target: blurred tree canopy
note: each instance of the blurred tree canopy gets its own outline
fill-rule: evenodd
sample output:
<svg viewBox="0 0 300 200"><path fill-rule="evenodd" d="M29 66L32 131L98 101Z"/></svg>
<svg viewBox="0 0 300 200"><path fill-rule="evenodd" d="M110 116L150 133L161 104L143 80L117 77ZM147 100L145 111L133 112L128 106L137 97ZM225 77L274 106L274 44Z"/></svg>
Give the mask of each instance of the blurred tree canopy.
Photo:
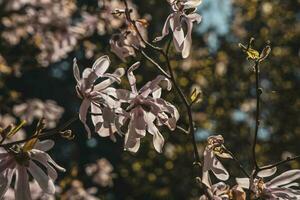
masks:
<svg viewBox="0 0 300 200"><path fill-rule="evenodd" d="M290 156L299 154L300 120L300 1L274 0L204 0L197 11L203 16L202 22L195 30L191 55L184 62L171 45L171 62L176 69L177 79L187 95L197 86L203 90L203 101L194 108L193 113L197 130L198 149L202 154L203 144L208 136L214 134L223 134L227 146L242 162L250 170L250 153L255 124L255 79L252 66L237 44L247 43L250 37L255 37L254 48L260 51L269 40L272 48L271 56L261 65L262 109L257 152L260 165L269 164ZM13 114L13 106L29 99L55 100L65 111L60 124L77 114L80 103L76 96L72 67L72 60L76 56L81 66L89 67L99 55L110 55L113 68L121 67L128 68L135 60L141 60L143 67L137 71L139 83L154 78L158 71L140 55L135 58L127 59L126 65L110 51L109 38L122 27L122 23L111 17L107 6L111 3L113 8L122 8L123 4L113 0L88 0L68 0L51 2L53 13L44 14L58 18L40 20L45 9L41 6L22 5L22 0L7 0L0 3L0 115ZM157 154L148 141L144 141L140 151L135 154L124 152L122 147L123 139L119 137L116 143L106 138L95 137L88 141L83 127L79 122L71 126L77 136L71 142L57 137L56 147L52 152L57 161L73 172L61 175L59 183L63 188L68 186L68 179L79 179L87 189L95 184L86 176L85 167L99 158L105 158L111 162L114 168L113 187L98 187L98 196L102 199L122 199L126 200L137 199L199 199L199 189L194 179L195 171L192 167L193 157L193 150L190 137L178 131L171 134L167 129L162 132L167 142L163 154ZM132 2L137 8L139 17L147 19L149 23L148 30L149 41L158 36L169 13L169 6L166 1L156 0L140 1L136 0ZM167 94L166 98L179 108L181 116L180 123L186 126L186 112L175 92ZM242 176L237 167L228 163L230 173L236 176ZM294 161L281 167L280 171L289 167L300 167L300 162ZM26 130L29 135L33 126L26 126ZM54 49L61 44L61 49Z"/></svg>

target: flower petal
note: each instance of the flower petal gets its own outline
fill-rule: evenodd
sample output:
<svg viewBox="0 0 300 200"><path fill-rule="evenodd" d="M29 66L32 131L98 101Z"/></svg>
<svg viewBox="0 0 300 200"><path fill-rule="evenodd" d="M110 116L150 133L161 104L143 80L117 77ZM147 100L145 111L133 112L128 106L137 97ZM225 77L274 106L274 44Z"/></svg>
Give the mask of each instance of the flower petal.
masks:
<svg viewBox="0 0 300 200"><path fill-rule="evenodd" d="M18 200L31 200L31 198L29 186L29 178L27 172L26 167L21 166L17 165L16 177L15 184L15 199Z"/></svg>
<svg viewBox="0 0 300 200"><path fill-rule="evenodd" d="M47 151L51 149L52 149L55 144L56 143L52 140L46 140L42 141L39 141L35 144L34 149L37 149L43 151Z"/></svg>
<svg viewBox="0 0 300 200"><path fill-rule="evenodd" d="M84 99L81 104L79 112L79 118L81 121L83 123L88 135L88 139L89 138L91 137L91 133L90 129L87 124L87 122L86 124L88 110L91 104L90 100L86 99Z"/></svg>
<svg viewBox="0 0 300 200"><path fill-rule="evenodd" d="M296 180L300 178L300 170L290 170L286 172L285 172L271 180L265 184L269 187L276 187L291 183L291 182Z"/></svg>
<svg viewBox="0 0 300 200"><path fill-rule="evenodd" d="M107 55L103 55L105 56L102 56L96 60L92 67L93 70L97 76L98 77L102 76L107 70L110 64L110 60L108 56Z"/></svg>
<svg viewBox="0 0 300 200"><path fill-rule="evenodd" d="M277 167L273 167L273 168L265 170L261 170L263 171L258 172L257 176L262 177L267 177L271 176L275 174L277 170Z"/></svg>
<svg viewBox="0 0 300 200"><path fill-rule="evenodd" d="M30 160L28 169L31 174L33 177L37 182L43 191L44 192L48 194L54 194L55 192L55 186L51 178L46 175L43 170L32 161L31 162Z"/></svg>

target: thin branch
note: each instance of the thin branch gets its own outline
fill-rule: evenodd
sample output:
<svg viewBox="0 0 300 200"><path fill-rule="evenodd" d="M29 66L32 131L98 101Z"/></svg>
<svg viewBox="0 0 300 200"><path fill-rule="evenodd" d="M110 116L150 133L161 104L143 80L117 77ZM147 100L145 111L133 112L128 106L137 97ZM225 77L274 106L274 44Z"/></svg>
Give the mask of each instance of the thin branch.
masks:
<svg viewBox="0 0 300 200"><path fill-rule="evenodd" d="M283 164L293 161L297 159L300 159L300 155L296 156L291 158L289 157L285 160L280 161L270 165L263 167L260 168L259 171L270 169L274 167L276 167Z"/></svg>
<svg viewBox="0 0 300 200"><path fill-rule="evenodd" d="M239 160L235 157L233 153L227 149L225 149L226 152L231 155L231 156L236 163L244 174L245 175L249 178L250 178L250 176L245 169Z"/></svg>
<svg viewBox="0 0 300 200"><path fill-rule="evenodd" d="M259 169L259 167L257 163L256 153L256 149L257 139L260 122L260 98L262 91L259 87L259 72L260 74L259 67L259 61L256 61L255 64L254 68L255 70L255 77L256 95L256 120L254 136L252 147L252 155L253 163L255 171L258 171Z"/></svg>
<svg viewBox="0 0 300 200"><path fill-rule="evenodd" d="M9 143L3 144L0 145L0 147L6 148L11 146L23 143L28 141L34 138L43 139L45 139L53 136L57 134L65 129L78 119L78 115L76 115L65 123L60 127L49 131L44 132L38 135L34 135L28 138L21 140Z"/></svg>
<svg viewBox="0 0 300 200"><path fill-rule="evenodd" d="M169 79L172 77L160 66L160 65L151 58L142 50L140 50L140 51L144 57L154 65L155 65L155 66L163 75Z"/></svg>

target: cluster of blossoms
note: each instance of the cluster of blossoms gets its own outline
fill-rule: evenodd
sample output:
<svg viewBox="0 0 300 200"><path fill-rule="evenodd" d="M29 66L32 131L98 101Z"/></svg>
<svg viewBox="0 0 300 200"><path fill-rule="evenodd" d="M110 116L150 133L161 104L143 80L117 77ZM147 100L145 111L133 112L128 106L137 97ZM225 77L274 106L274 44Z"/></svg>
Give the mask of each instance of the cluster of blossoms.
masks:
<svg viewBox="0 0 300 200"><path fill-rule="evenodd" d="M37 57L38 62L43 66L48 66L49 64L57 62L66 57L68 53L74 50L79 41L95 33L103 35L119 28L123 26L124 20L121 19L112 14L114 8L122 6L122 0L99 0L98 7L95 12L90 14L83 8L79 10L80 16L75 15L76 10L78 10L75 0L57 0L53 1L47 0L35 0L31 1L23 0L12 0L0 2L1 4L9 14L1 19L1 23L5 28L1 35L1 37L11 45L16 45L20 43L22 39L26 39L40 51ZM133 13L136 18L138 15L135 8ZM130 3L133 9L135 4Z"/></svg>
<svg viewBox="0 0 300 200"><path fill-rule="evenodd" d="M168 79L162 76L158 76L153 80L148 82L139 90L137 90L135 77L133 71L139 67L140 63L133 64L127 71L127 77L131 87L131 91L124 89L117 89L110 86L115 82L120 83L121 79L125 72L124 68L118 68L113 74L105 73L110 64L110 59L106 56L102 56L93 64L92 68L86 68L83 72L81 77L76 60L74 60L74 76L77 82L76 90L79 97L83 99L82 103L80 107L79 116L85 127L89 137L91 137L91 131L87 123L87 117L90 107L91 118L96 131L100 136L105 137L109 136L112 140L116 141L115 133L121 135L125 135L125 141L124 148L132 152L137 152L140 145L140 139L144 137L148 131L153 137L153 143L156 151L161 152L164 143L164 139L156 126L166 125L171 130L176 129L176 123L179 118L179 114L175 106L161 98L160 98L162 89L161 82L167 82L167 89L171 90L171 85ZM128 121L128 127L126 133L122 132L122 128ZM104 79L100 83L95 83L100 78Z"/></svg>

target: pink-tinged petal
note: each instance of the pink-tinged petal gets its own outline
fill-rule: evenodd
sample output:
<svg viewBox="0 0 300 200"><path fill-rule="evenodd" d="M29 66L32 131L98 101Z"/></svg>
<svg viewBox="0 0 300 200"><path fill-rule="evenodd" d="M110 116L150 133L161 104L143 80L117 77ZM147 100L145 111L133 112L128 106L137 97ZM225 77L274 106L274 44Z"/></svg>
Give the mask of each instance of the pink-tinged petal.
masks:
<svg viewBox="0 0 300 200"><path fill-rule="evenodd" d="M110 60L108 56L104 55L105 56L102 56L96 60L92 67L93 70L97 76L98 77L102 76L107 70L110 64Z"/></svg>
<svg viewBox="0 0 300 200"><path fill-rule="evenodd" d="M170 23L170 19L174 17L174 14L173 13L169 15L165 22L164 26L162 30L162 35L160 37L156 37L153 42L157 42L162 40L163 38L169 34Z"/></svg>
<svg viewBox="0 0 300 200"><path fill-rule="evenodd" d="M285 172L271 180L265 184L269 187L276 187L291 183L293 181L300 179L300 170L290 170L286 172Z"/></svg>
<svg viewBox="0 0 300 200"><path fill-rule="evenodd" d="M183 18L183 21L185 21L187 25L187 33L184 42L182 52L182 56L183 58L187 58L189 56L192 44L192 33L193 23L195 20L198 24L201 20L201 16L195 13L189 15L185 18Z"/></svg>
<svg viewBox="0 0 300 200"><path fill-rule="evenodd" d="M16 172L15 189L15 199L18 200L31 200L31 198L29 186L29 178L27 172L26 167L20 166L18 164Z"/></svg>
<svg viewBox="0 0 300 200"><path fill-rule="evenodd" d="M249 189L250 185L250 181L249 178L236 178L236 181L239 186L246 189Z"/></svg>
<svg viewBox="0 0 300 200"><path fill-rule="evenodd" d="M132 99L136 97L136 94L133 94L131 91L123 89L117 89L116 92L116 96L113 96L116 98L122 101L128 102L132 100Z"/></svg>
<svg viewBox="0 0 300 200"><path fill-rule="evenodd" d="M148 120L147 125L148 129L147 129L149 133L153 135L153 144L155 149L158 153L162 153L162 151L164 144L164 139L163 137L157 128L154 124L152 120Z"/></svg>
<svg viewBox="0 0 300 200"><path fill-rule="evenodd" d="M0 174L0 198L1 200L3 196L4 196L8 189L11 183L13 174L14 174L15 170L13 169L7 169L6 172Z"/></svg>
<svg viewBox="0 0 300 200"><path fill-rule="evenodd" d="M51 149L52 149L55 144L56 143L52 140L46 140L42 141L39 141L35 144L34 149L37 149L43 151L47 151Z"/></svg>
<svg viewBox="0 0 300 200"><path fill-rule="evenodd" d="M128 126L128 130L126 134L125 135L124 145L124 149L129 151L135 153L137 152L140 146L140 139L138 134L137 136L136 130L132 124L132 121L130 121Z"/></svg>
<svg viewBox="0 0 300 200"><path fill-rule="evenodd" d="M48 163L49 159L49 155L48 154L38 150L32 150L32 152L31 159L35 160L41 163L47 170L47 174L52 180L56 180L58 175L57 174L56 170ZM62 167L58 166L58 168L61 170L65 170ZM58 165L55 162L56 166Z"/></svg>
<svg viewBox="0 0 300 200"><path fill-rule="evenodd" d="M136 79L133 73L133 71L137 69L138 67L139 69L140 63L141 62L137 62L133 64L128 70L127 75L130 86L133 93L137 94L138 92L137 93L136 83Z"/></svg>
<svg viewBox="0 0 300 200"><path fill-rule="evenodd" d="M13 157L9 157L4 160L1 160L0 165L0 173L4 173L2 172L6 170L6 169L13 168L16 164L16 163Z"/></svg>
<svg viewBox="0 0 300 200"><path fill-rule="evenodd" d="M146 115L147 115L145 111L144 111L140 105L132 110L132 117L131 119L133 128L134 128L137 135L139 135L139 137L144 137L146 134Z"/></svg>
<svg viewBox="0 0 300 200"><path fill-rule="evenodd" d="M87 122L86 124L88 110L91 104L91 103L88 99L84 99L82 102L81 106L80 107L79 114L79 118L81 121L83 123L88 135L88 139L89 138L91 137L91 133L90 129L87 124Z"/></svg>
<svg viewBox="0 0 300 200"><path fill-rule="evenodd" d="M79 84L80 80L80 74L79 67L78 67L76 58L74 58L73 63L73 73L74 77L76 80L77 84Z"/></svg>
<svg viewBox="0 0 300 200"><path fill-rule="evenodd" d="M262 177L268 177L274 175L276 173L277 169L278 168L274 167L273 168L265 170L263 170L259 172L258 172L257 176Z"/></svg>
<svg viewBox="0 0 300 200"><path fill-rule="evenodd" d="M225 181L229 179L229 174L220 161L214 156L213 161L213 165L211 169L215 176L220 180L221 180Z"/></svg>
<svg viewBox="0 0 300 200"><path fill-rule="evenodd" d="M146 83L139 91L139 92L144 98L148 97L149 94L151 94L157 90L161 88L161 86L159 85L162 81L166 81L167 85L167 90L170 90L172 87L172 85L170 81L165 77L161 75L158 75L155 79Z"/></svg>
<svg viewBox="0 0 300 200"><path fill-rule="evenodd" d="M110 77L109 78L101 82L96 85L95 84L94 90L97 91L101 91L105 89L111 85L115 82L121 83L121 79L120 78L125 74L125 70L122 68L118 68L118 70L117 68L113 74L105 74L106 77Z"/></svg>
<svg viewBox="0 0 300 200"><path fill-rule="evenodd" d="M28 170L31 174L33 177L37 182L43 191L44 192L48 194L54 194L55 192L55 186L51 178L46 175L43 170L32 161L30 161L29 165Z"/></svg>
<svg viewBox="0 0 300 200"><path fill-rule="evenodd" d="M209 175L209 170L210 170L213 157L213 153L212 151L208 151L206 148L203 153L204 160L203 164L202 173L202 183L204 184L209 188L210 188L212 184L211 183Z"/></svg>
<svg viewBox="0 0 300 200"><path fill-rule="evenodd" d="M183 3L184 6L184 9L196 8L197 7L202 3L202 0L189 0Z"/></svg>
<svg viewBox="0 0 300 200"><path fill-rule="evenodd" d="M31 151L33 155L38 154L40 154L44 157L42 158L48 160L46 161L53 165L56 169L62 172L63 172L67 171L62 167L57 164L49 155L49 154L46 153L42 151L35 149L34 149ZM34 155L32 158L33 159L35 159ZM35 160L39 161L38 159Z"/></svg>
<svg viewBox="0 0 300 200"><path fill-rule="evenodd" d="M92 114L91 115L92 121L95 127L99 122L103 122L103 119L101 115L99 114L102 114L102 111L100 107L99 106L92 103L91 106L91 110Z"/></svg>
<svg viewBox="0 0 300 200"><path fill-rule="evenodd" d="M173 32L173 42L175 47L177 51L181 51L182 49L185 37L184 36L184 32L181 23L181 16L184 14L181 12L177 12L173 14L175 16L170 19L170 26Z"/></svg>
<svg viewBox="0 0 300 200"><path fill-rule="evenodd" d="M155 98L160 98L161 96L162 89L160 88L157 89L152 92L152 97Z"/></svg>
<svg viewBox="0 0 300 200"><path fill-rule="evenodd" d="M280 199L285 200L293 200L293 199L295 200L300 199L300 191L298 190L291 189L289 188L272 188L267 190L268 193L275 197L274 200Z"/></svg>

